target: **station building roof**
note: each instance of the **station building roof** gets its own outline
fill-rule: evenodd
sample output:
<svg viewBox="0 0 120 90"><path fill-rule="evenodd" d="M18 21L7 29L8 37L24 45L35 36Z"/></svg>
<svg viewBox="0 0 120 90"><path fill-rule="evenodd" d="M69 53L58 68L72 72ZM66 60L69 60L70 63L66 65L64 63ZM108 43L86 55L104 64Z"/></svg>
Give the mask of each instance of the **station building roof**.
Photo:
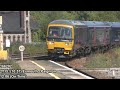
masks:
<svg viewBox="0 0 120 90"><path fill-rule="evenodd" d="M20 13L18 12L8 12L10 13L6 12L8 13L2 12L0 12L0 16L2 16L2 28L4 32L4 33L9 32L14 33L19 32L17 33L22 33L25 32L21 29L20 24Z"/></svg>
<svg viewBox="0 0 120 90"><path fill-rule="evenodd" d="M10 12L4 11L0 11L0 16L2 16L2 28L4 33L8 33L9 35L9 33L14 34L20 33L18 34L23 33L24 33L24 31L23 26L24 28L23 22L24 20L22 19L24 19L22 15L21 17L21 13L19 13L23 11L8 11ZM31 19L33 18L30 18L31 22L30 20L30 25L31 29L35 29L39 27L38 26L37 23L33 20Z"/></svg>

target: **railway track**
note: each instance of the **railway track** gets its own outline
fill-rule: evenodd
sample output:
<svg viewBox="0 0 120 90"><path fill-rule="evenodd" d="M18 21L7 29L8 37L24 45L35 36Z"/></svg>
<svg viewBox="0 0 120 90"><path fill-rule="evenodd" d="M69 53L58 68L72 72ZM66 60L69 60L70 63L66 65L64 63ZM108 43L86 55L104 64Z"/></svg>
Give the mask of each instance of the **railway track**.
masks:
<svg viewBox="0 0 120 90"><path fill-rule="evenodd" d="M19 54L12 54L8 57L10 57L10 59L16 60L20 60L21 59L21 55ZM23 59L30 59L30 54L26 53L23 54Z"/></svg>
<svg viewBox="0 0 120 90"><path fill-rule="evenodd" d="M83 77L85 78L83 79L95 79L95 77L91 76L86 73L81 72L77 70L76 70L73 68L69 66L68 66L66 62L55 62L51 60L49 61L51 62L65 68L67 70L69 70L75 73L71 75L73 76L73 77L77 75L79 75ZM65 72L66 75L66 71L64 71L64 72L61 73L65 74L63 73Z"/></svg>
<svg viewBox="0 0 120 90"><path fill-rule="evenodd" d="M77 57L73 57L75 58L67 59L68 60L62 59L58 61L56 60L55 62L60 64L61 66L62 64L64 68L65 65L65 67L70 69L70 70L74 71L80 75L82 75L83 76L88 78L86 79L97 79L97 78L81 70L79 70L69 65L68 62L75 59ZM54 62L53 60L52 61Z"/></svg>
<svg viewBox="0 0 120 90"><path fill-rule="evenodd" d="M89 68L79 67L79 68L73 65L71 65L69 64L70 60L66 60L68 61L64 62L64 66L65 65L68 67L73 68L73 69L86 75L94 78L95 79L120 79L120 68ZM83 58L87 58L85 57L80 57L82 58L78 60L82 61ZM73 60L73 61L77 58L72 58L71 61ZM63 62L61 62L59 63L63 64ZM80 63L79 64L80 66Z"/></svg>
<svg viewBox="0 0 120 90"><path fill-rule="evenodd" d="M120 79L120 68L87 68L81 67L79 62L76 62L77 57L76 59L76 57L72 58L71 59L71 60L62 60L56 61L56 62L68 67L73 69L74 70L79 72L87 76L91 77L95 79ZM87 57L82 57L78 59L80 60L78 61L81 61L81 65L82 63L85 59ZM73 63L74 64L70 64L72 60ZM79 67L78 69L78 65L74 65L77 64L79 64Z"/></svg>
<svg viewBox="0 0 120 90"><path fill-rule="evenodd" d="M91 77L95 79L120 79L120 68L104 68L100 69L102 68L96 68L98 69L94 68L90 68L92 69L88 68L80 67L79 69L74 66L74 64L72 65L67 64L70 62L68 61L73 61L77 59L79 59L81 61L82 58L90 57L89 56L91 55L91 57L93 54L97 54L94 52L92 52L92 54L85 56L87 57L83 56L77 57L79 56L75 57L74 57L68 60L68 59L57 60L53 61L56 62L72 69L78 72L82 73L87 76ZM41 60L45 60L49 61L51 59L46 55L37 54L36 56L32 56L32 57L26 54L24 55L25 57L23 58L27 60L26 56L27 57L29 58L27 59ZM104 52L105 53L108 51ZM62 69L61 71L63 71ZM80 66L80 63L79 64Z"/></svg>
<svg viewBox="0 0 120 90"><path fill-rule="evenodd" d="M95 78L91 76L84 73L83 75L83 72L78 71L71 67L67 65L67 60L60 61L56 61L50 60L48 56L46 55L41 55L41 54L34 56L30 56L30 54L28 54L24 53L23 57L25 61L28 60L26 61L31 60L44 61L42 60L49 62L50 62L59 66L63 68L60 68L56 69L58 72L64 75L69 75L70 77L74 77L79 79L79 77L80 75L85 78L88 79L93 79ZM20 54L13 54L12 56L11 54L11 59L16 60L20 60ZM66 69L63 69L64 68Z"/></svg>
<svg viewBox="0 0 120 90"><path fill-rule="evenodd" d="M40 59L42 56L42 58L48 56L46 54L42 55L44 54L38 53L32 56L28 53L23 53L23 58L24 60L29 59ZM16 60L20 60L21 58L20 52L19 54L12 54L8 57L10 57L10 59Z"/></svg>
<svg viewBox="0 0 120 90"><path fill-rule="evenodd" d="M60 64L60 67L62 64L64 68L64 66L67 68L69 68L69 70L63 69L60 68L56 69L59 73L63 73L61 74L68 76L69 74L72 78L73 77L77 78L77 74L79 75L81 74L82 75L91 79L120 79L120 69L118 68L105 68L99 69L101 68L94 69L96 68L92 69L86 68L81 68L79 69L77 68L73 65L71 65L67 64L71 61L73 61L79 58L80 61L82 58L86 58L88 56L84 57L85 56L78 57L74 57L68 60L68 59L53 60L49 60L51 59L46 55L42 55L44 54L39 53L33 56L30 56L30 54L24 53L23 57L25 61L28 60L26 61L30 60L45 61L49 62L56 63ZM15 60L19 61L20 59L20 54L13 54L9 57L13 60ZM73 72L71 71L75 72L74 74L70 72ZM48 63L47 65L49 65ZM79 72L80 74L78 74Z"/></svg>
<svg viewBox="0 0 120 90"><path fill-rule="evenodd" d="M59 65L63 65L63 68L65 65L65 67L70 69L68 71L64 69L65 70L61 69L58 69L58 71L64 74L65 74L65 75L70 73L70 71L73 71L77 73L80 73L86 76L87 77L95 79L101 79L102 76L106 74L107 75L107 79L109 75L110 79L116 78L120 78L120 72L119 68L105 68L99 69L101 68L96 69L92 69L82 68L81 69L75 68L76 67L68 64L72 59L73 61L77 58L68 59L70 60L65 59L57 60L53 61L55 60L50 60L48 56L46 55L42 55L40 54L35 56L31 56L28 54L24 54L24 60L39 60L37 61L41 60L42 61L43 60L49 62L49 61L53 63L58 63ZM20 60L20 56L21 55L15 54L13 55L12 55L11 59L18 60ZM73 77L75 75L76 77L76 74L72 74ZM95 75L91 73L93 73L97 74ZM82 56L81 58L83 58Z"/></svg>

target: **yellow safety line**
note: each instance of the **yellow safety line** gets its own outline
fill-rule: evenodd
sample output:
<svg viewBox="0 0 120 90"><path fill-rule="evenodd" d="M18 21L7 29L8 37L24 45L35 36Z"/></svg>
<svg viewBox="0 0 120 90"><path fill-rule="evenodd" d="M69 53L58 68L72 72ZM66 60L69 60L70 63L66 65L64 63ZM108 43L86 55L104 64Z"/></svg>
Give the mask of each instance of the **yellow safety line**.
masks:
<svg viewBox="0 0 120 90"><path fill-rule="evenodd" d="M52 73L49 73L50 75L56 79L61 79L59 77Z"/></svg>
<svg viewBox="0 0 120 90"><path fill-rule="evenodd" d="M46 69L42 66L33 61L30 60L30 62L34 63L36 65L42 69L44 70ZM56 79L61 79L59 77L52 73L47 73Z"/></svg>
<svg viewBox="0 0 120 90"><path fill-rule="evenodd" d="M42 69L44 70L46 69L35 62L33 61L30 61L35 64Z"/></svg>

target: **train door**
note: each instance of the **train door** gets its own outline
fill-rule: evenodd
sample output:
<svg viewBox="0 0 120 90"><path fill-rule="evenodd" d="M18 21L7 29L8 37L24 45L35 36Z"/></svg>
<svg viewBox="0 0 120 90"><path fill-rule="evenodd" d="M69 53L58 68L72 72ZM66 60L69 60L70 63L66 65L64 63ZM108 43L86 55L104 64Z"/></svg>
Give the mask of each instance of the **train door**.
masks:
<svg viewBox="0 0 120 90"><path fill-rule="evenodd" d="M97 41L96 39L97 45L104 45L105 35L105 31L103 30L97 30L97 34L96 37Z"/></svg>
<svg viewBox="0 0 120 90"><path fill-rule="evenodd" d="M95 31L93 28L88 28L88 36L89 44L92 46L94 43L94 39L95 35L94 37L95 33L94 35Z"/></svg>
<svg viewBox="0 0 120 90"><path fill-rule="evenodd" d="M79 48L86 45L87 43L87 28L85 27L75 27L75 33L74 38L75 36L74 40L75 38L74 42L76 47Z"/></svg>
<svg viewBox="0 0 120 90"><path fill-rule="evenodd" d="M105 31L105 43L106 45L110 44L110 28L106 28Z"/></svg>

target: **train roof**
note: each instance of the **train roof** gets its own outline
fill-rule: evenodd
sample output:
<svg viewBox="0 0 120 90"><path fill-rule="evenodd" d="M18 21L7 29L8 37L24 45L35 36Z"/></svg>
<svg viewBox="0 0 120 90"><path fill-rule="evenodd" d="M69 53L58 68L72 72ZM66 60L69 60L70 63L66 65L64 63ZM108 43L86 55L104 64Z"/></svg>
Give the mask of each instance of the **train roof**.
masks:
<svg viewBox="0 0 120 90"><path fill-rule="evenodd" d="M113 27L118 28L120 27L120 22L109 22L95 21L87 21L73 20L55 20L49 23L50 24L63 24L77 26L78 25L82 26L80 25L84 26L91 27L112 27L115 28Z"/></svg>
<svg viewBox="0 0 120 90"><path fill-rule="evenodd" d="M107 23L98 21L82 21L89 27L109 27L111 26Z"/></svg>
<svg viewBox="0 0 120 90"><path fill-rule="evenodd" d="M115 27L119 27L120 29L120 22L107 22L110 26L114 28Z"/></svg>
<svg viewBox="0 0 120 90"><path fill-rule="evenodd" d="M60 24L73 25L73 26L78 25L86 26L82 21L76 20L55 20L49 23L52 24Z"/></svg>

